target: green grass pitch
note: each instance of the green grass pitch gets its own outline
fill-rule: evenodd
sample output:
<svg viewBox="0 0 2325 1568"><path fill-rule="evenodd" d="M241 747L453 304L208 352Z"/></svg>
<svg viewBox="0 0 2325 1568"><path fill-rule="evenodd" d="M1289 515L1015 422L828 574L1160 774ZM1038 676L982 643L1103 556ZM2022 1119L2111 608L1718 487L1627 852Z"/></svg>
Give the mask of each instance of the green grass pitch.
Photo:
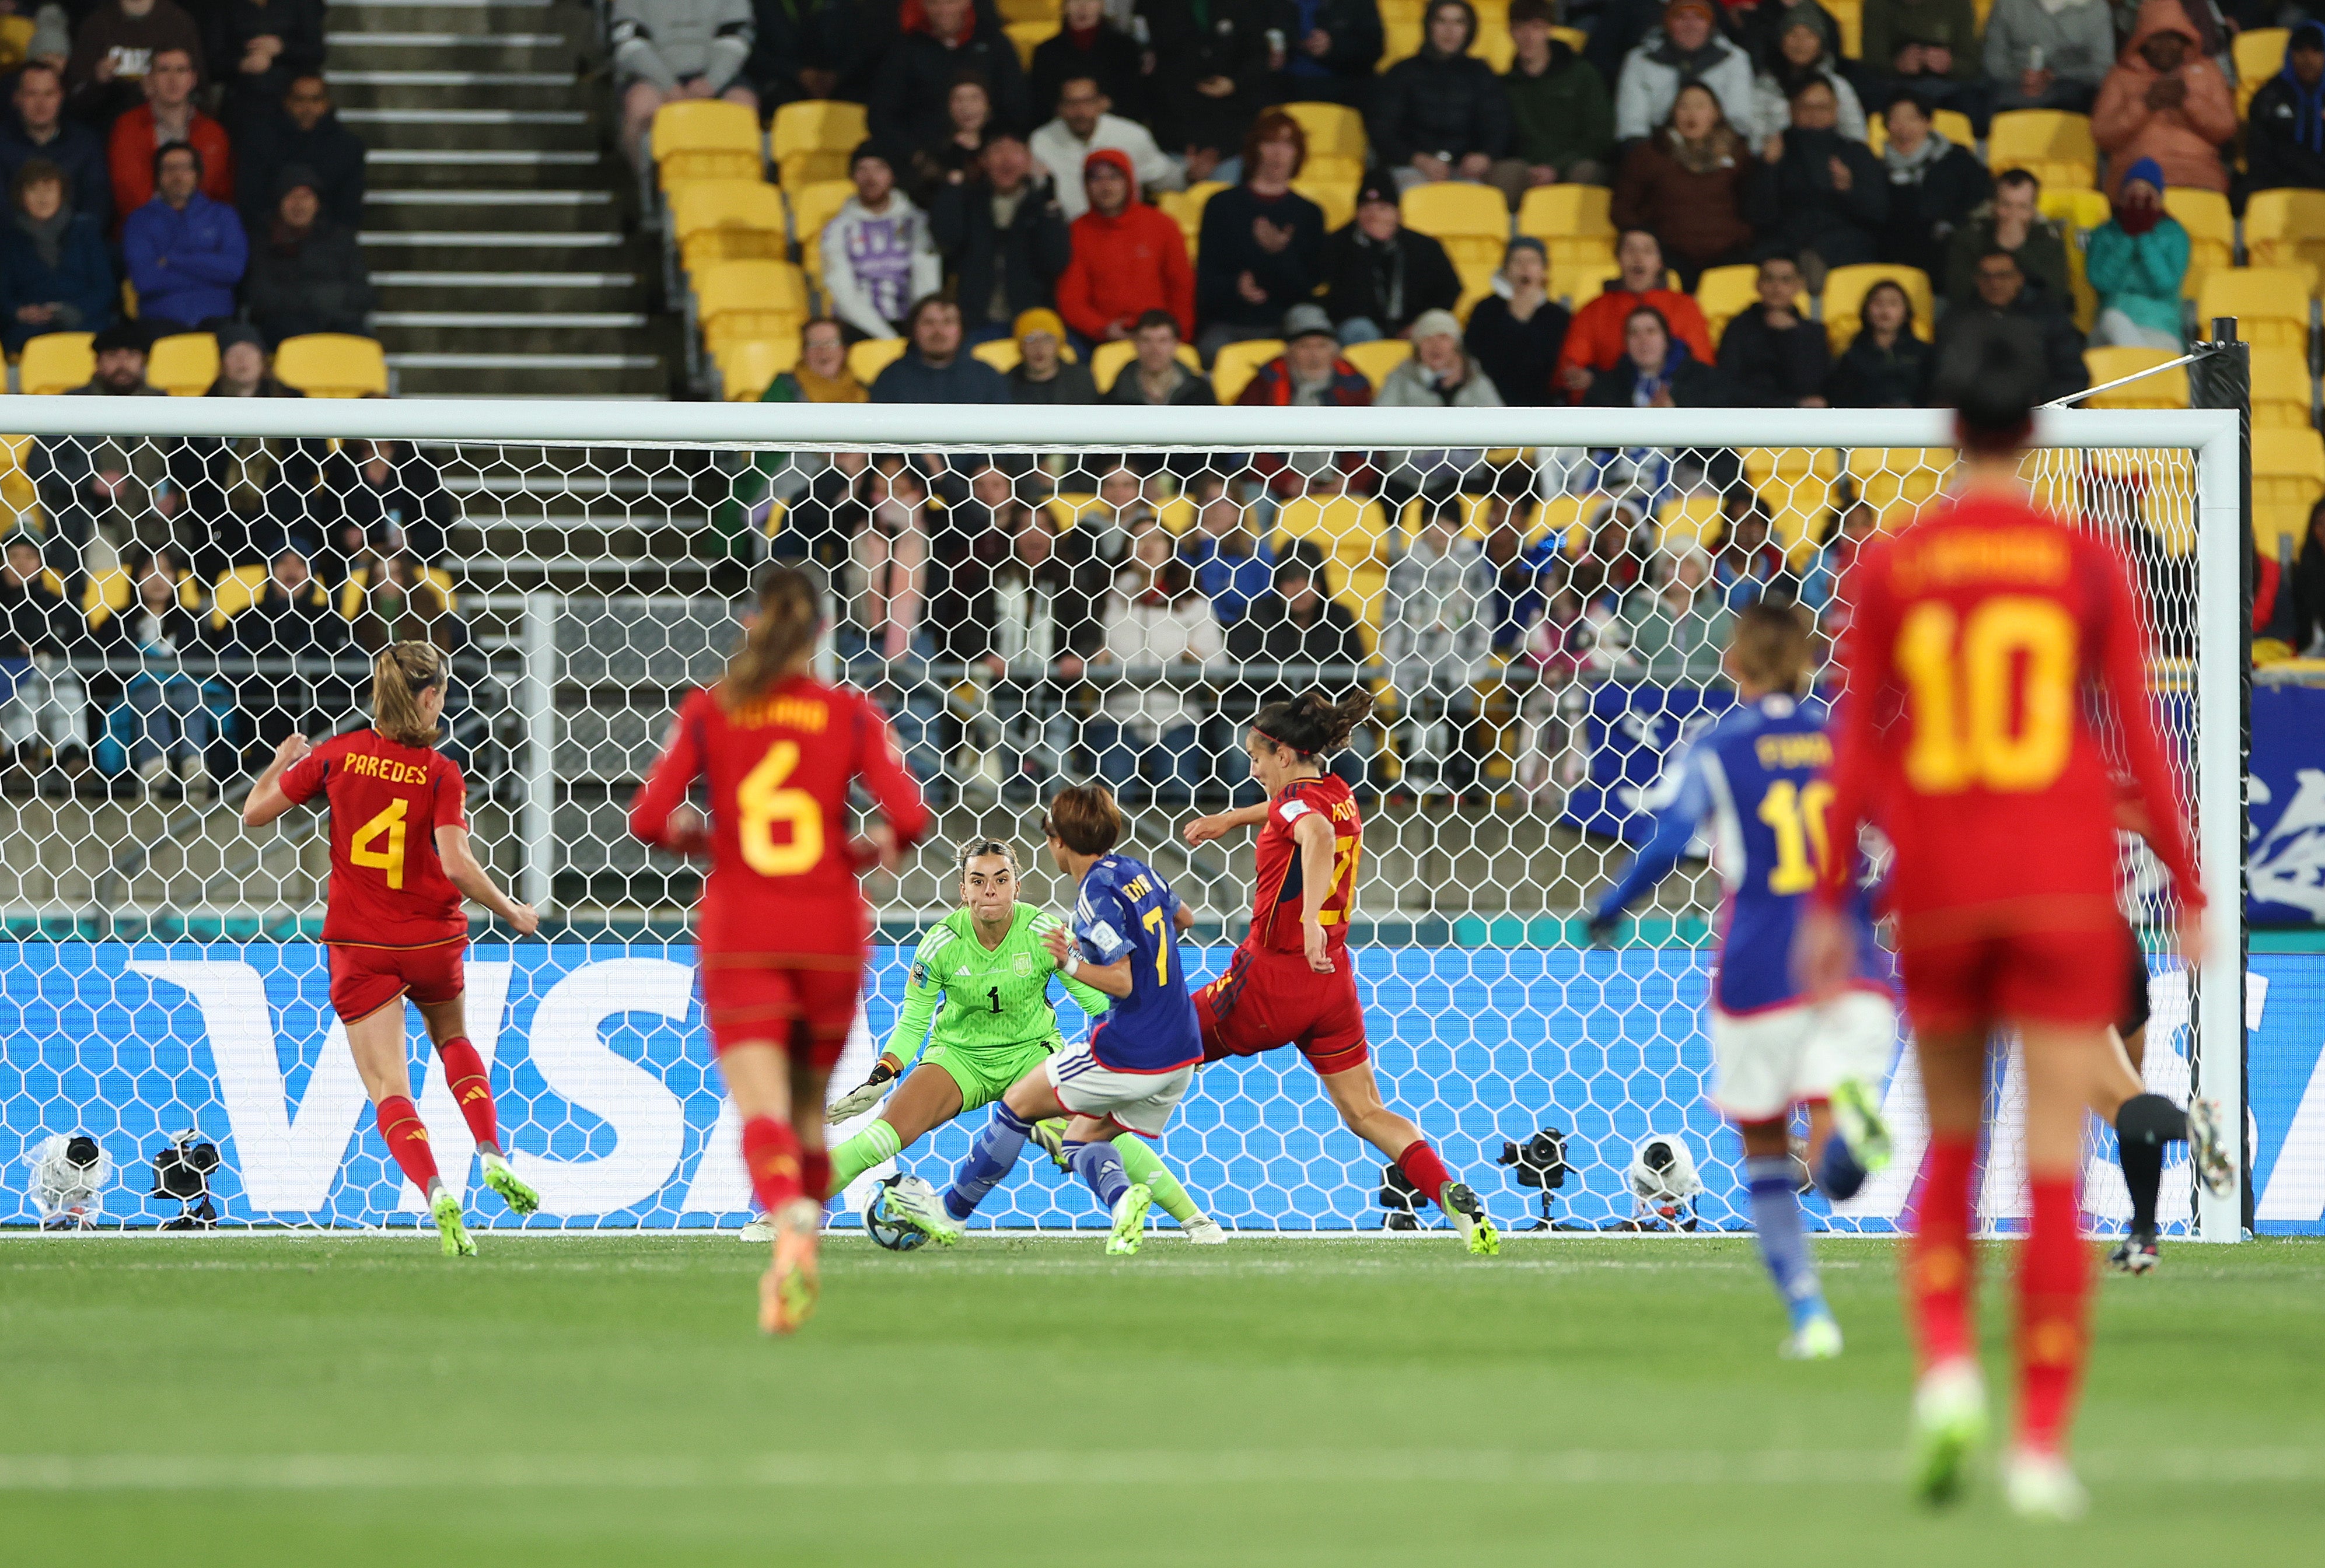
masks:
<svg viewBox="0 0 2325 1568"><path fill-rule="evenodd" d="M1955 1513L1919 1512L1897 1484L1908 1372L1889 1244L1827 1241L1820 1252L1850 1351L1832 1365L1779 1361L1780 1316L1748 1241L1512 1239L1499 1260L1468 1259L1450 1241L1237 1241L1203 1250L1160 1235L1136 1259L1107 1259L1096 1241L972 1240L956 1252L888 1256L851 1237L829 1245L822 1313L796 1340L765 1342L753 1325L761 1251L726 1238L508 1239L485 1234L474 1262L441 1260L431 1238L11 1241L0 1247L0 1560L20 1567L160 1563L357 1568L377 1563L1131 1564L1896 1563L2285 1563L2307 1556L2325 1491L2325 1244L2172 1245L2157 1277L2104 1279L2080 1445L2096 1507L2080 1526L2024 1526L2004 1514L1989 1476ZM2005 1374L2005 1269L1987 1254L1988 1369Z"/></svg>

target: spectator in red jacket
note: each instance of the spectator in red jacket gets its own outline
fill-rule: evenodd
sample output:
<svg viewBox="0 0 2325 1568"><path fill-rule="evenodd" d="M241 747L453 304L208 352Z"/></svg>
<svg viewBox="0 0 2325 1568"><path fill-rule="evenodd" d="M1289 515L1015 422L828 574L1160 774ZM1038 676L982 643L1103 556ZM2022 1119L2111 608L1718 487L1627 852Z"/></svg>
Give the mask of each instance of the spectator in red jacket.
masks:
<svg viewBox="0 0 2325 1568"><path fill-rule="evenodd" d="M204 171L201 192L215 201L232 206L235 188L233 154L227 134L220 124L193 106L198 77L193 57L185 49L157 49L142 80L145 103L120 115L110 133L108 156L115 212L125 216L144 205L153 196L153 153L158 147L177 143L190 144L199 153Z"/></svg>
<svg viewBox="0 0 2325 1568"><path fill-rule="evenodd" d="M1153 309L1166 310L1180 323L1182 338L1193 336L1194 280L1182 234L1176 221L1139 199L1130 158L1115 149L1101 148L1088 154L1081 171L1091 207L1070 228L1072 256L1056 288L1058 309L1072 330L1092 343L1130 338L1139 318Z"/></svg>
<svg viewBox="0 0 2325 1568"><path fill-rule="evenodd" d="M1704 318L1692 296L1668 289L1662 247L1654 235L1643 229L1626 229L1618 239L1616 257L1621 277L1614 285L1575 312L1560 355L1555 381L1576 401L1588 392L1596 374L1615 368L1626 352L1626 323L1632 311L1644 304L1660 311L1672 337L1685 344L1697 364L1709 365L1718 361Z"/></svg>

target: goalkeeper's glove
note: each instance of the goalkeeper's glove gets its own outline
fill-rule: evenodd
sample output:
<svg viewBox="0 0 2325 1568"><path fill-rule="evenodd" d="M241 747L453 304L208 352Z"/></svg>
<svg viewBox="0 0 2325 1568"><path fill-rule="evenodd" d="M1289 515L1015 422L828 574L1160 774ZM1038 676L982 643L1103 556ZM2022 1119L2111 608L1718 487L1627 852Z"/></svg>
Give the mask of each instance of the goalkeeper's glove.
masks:
<svg viewBox="0 0 2325 1568"><path fill-rule="evenodd" d="M1619 914L1596 910L1589 917L1586 927L1588 939L1594 946L1605 946L1610 945L1619 920Z"/></svg>
<svg viewBox="0 0 2325 1568"><path fill-rule="evenodd" d="M835 1124L849 1120L877 1103L902 1070L902 1064L891 1054L883 1052L872 1069L866 1082L830 1102L827 1111L827 1123Z"/></svg>

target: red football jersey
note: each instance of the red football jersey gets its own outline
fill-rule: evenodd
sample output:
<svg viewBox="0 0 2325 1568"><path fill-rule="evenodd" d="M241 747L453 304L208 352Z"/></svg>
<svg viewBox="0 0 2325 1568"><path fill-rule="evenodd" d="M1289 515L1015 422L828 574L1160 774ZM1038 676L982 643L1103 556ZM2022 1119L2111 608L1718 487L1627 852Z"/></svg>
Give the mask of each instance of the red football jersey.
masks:
<svg viewBox="0 0 2325 1568"><path fill-rule="evenodd" d="M711 689L698 689L684 699L665 748L631 806L630 831L649 844L711 858L696 936L701 949L724 955L856 956L863 955L868 923L848 835L848 799L850 783L860 777L874 795L901 846L916 842L929 820L916 783L904 767L885 718L868 696L804 677L781 679L748 708L729 713ZM698 779L708 782L708 841L681 842L672 834L671 816Z"/></svg>
<svg viewBox="0 0 2325 1568"><path fill-rule="evenodd" d="M2145 625L2122 557L2108 544L2024 503L1978 496L1942 508L1863 552L1850 578L1851 627L1841 651L1847 690L1837 715L1830 828L1835 844L1854 843L1860 820L1880 826L1896 849L1890 894L1903 936L1968 936L2014 929L2085 928L2117 919L2116 783L2100 740L2100 724L2112 718L2119 757L2153 823L2150 841L2190 908L2203 902L2185 823L2147 692ZM1820 891L1837 899L1848 881L1854 857L1825 856Z"/></svg>
<svg viewBox="0 0 2325 1568"><path fill-rule="evenodd" d="M1331 886L1320 912L1330 953L1345 949L1348 921L1353 911L1355 884L1362 851L1361 824L1351 789L1342 779L1328 774L1290 784L1272 800L1255 843L1255 898L1249 942L1262 950L1295 954L1302 952L1303 872L1293 827L1302 816L1317 813L1332 826L1336 840Z"/></svg>
<svg viewBox="0 0 2325 1568"><path fill-rule="evenodd" d="M456 764L431 748L406 746L366 729L340 734L320 744L280 776L280 788L294 804L324 793L330 811L331 865L323 940L327 943L397 947L422 946L466 937L468 928L460 894L444 872L433 835L438 826L467 827L464 778Z"/></svg>

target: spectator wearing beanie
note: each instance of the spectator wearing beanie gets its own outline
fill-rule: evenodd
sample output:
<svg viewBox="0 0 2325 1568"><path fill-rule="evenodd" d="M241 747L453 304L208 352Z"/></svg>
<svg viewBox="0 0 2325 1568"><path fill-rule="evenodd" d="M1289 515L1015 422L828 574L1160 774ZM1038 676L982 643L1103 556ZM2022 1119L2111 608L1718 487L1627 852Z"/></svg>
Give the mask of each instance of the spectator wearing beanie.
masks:
<svg viewBox="0 0 2325 1568"><path fill-rule="evenodd" d="M2092 345L2160 348L2176 354L2186 347L2181 333L2182 285L2191 255L2191 239L2184 227L2162 208L2164 178L2161 166L2152 157L2132 163L2116 197L2110 219L2090 233L2086 268L2090 285L2099 297L2099 309L2089 340Z"/></svg>
<svg viewBox="0 0 2325 1568"><path fill-rule="evenodd" d="M682 99L715 97L758 111L757 94L740 73L754 47L755 26L749 0L615 0L611 15L612 62L623 114L622 146L642 168L649 161L648 134L654 115L663 104Z"/></svg>
<svg viewBox="0 0 2325 1568"><path fill-rule="evenodd" d="M73 112L93 127L107 132L116 116L135 107L142 98L142 79L157 54L176 49L187 53L198 80L207 69L200 31L191 16L171 0L102 0L75 28L72 51L66 66L66 84Z"/></svg>
<svg viewBox="0 0 2325 1568"><path fill-rule="evenodd" d="M1359 193L1354 221L1330 235L1324 251L1325 297L1322 302L1344 345L1403 335L1425 310L1454 308L1463 291L1459 276L1443 245L1433 237L1403 227L1396 193L1384 181L1368 180Z"/></svg>
<svg viewBox="0 0 2325 1568"><path fill-rule="evenodd" d="M2200 52L2200 36L2179 0L2143 0L2135 29L2103 82L2092 113L2091 133L2107 162L2102 188L2116 193L2130 166L2143 159L2154 159L2169 183L2224 193L2228 189L2228 174L2218 150L2237 134L2235 96L2218 65Z"/></svg>
<svg viewBox="0 0 2325 1568"><path fill-rule="evenodd" d="M1062 0L1061 30L1035 48L1028 78L1028 100L1031 116L1040 120L1055 113L1068 81L1078 78L1092 79L1109 100L1123 106L1134 121L1144 118L1149 93L1139 44L1106 14L1105 0Z"/></svg>
<svg viewBox="0 0 2325 1568"><path fill-rule="evenodd" d="M1491 293L1472 308L1464 339L1470 355L1509 406L1537 407L1565 401L1552 388L1552 375L1570 321L1569 311L1546 295L1547 263L1543 242L1530 235L1512 239Z"/></svg>
<svg viewBox="0 0 2325 1568"><path fill-rule="evenodd" d="M1268 32L1282 29L1283 17L1272 0L1139 0L1135 14L1144 23L1154 65L1150 79L1156 84L1153 128L1157 143L1184 161L1189 182L1217 179L1234 184L1241 173L1230 166L1255 115L1273 98L1281 97L1282 78Z"/></svg>
<svg viewBox="0 0 2325 1568"><path fill-rule="evenodd" d="M211 0L207 9L206 48L214 75L225 85L221 115L237 137L245 125L270 115L295 77L321 70L325 55L323 0Z"/></svg>
<svg viewBox="0 0 2325 1568"><path fill-rule="evenodd" d="M1612 98L1600 74L1568 44L1552 36L1553 14L1549 0L1512 0L1507 21L1514 47L1514 61L1501 80L1510 106L1513 129L1511 155L1527 167L1527 184L1536 186L1563 181L1585 184L1605 183L1613 166L1614 121Z"/></svg>
<svg viewBox="0 0 2325 1568"><path fill-rule="evenodd" d="M36 158L19 166L11 183L9 221L0 235L0 337L10 353L19 352L31 337L62 331L102 332L111 325L118 290L105 239L91 218L72 209L64 172L55 164Z"/></svg>
<svg viewBox="0 0 2325 1568"><path fill-rule="evenodd" d="M1070 261L1070 233L1049 183L1033 161L1024 140L1005 130L991 136L981 150L974 175L940 186L929 212L931 239L957 280L956 293L972 345L1006 337L1019 314L1051 302L1057 280Z"/></svg>
<svg viewBox="0 0 2325 1568"><path fill-rule="evenodd" d="M819 245L823 285L833 314L861 337L899 337L900 326L912 300L935 293L942 282L942 263L935 249L928 219L894 185L894 173L887 158L868 141L857 149L850 162L855 191L825 227Z"/></svg>
<svg viewBox="0 0 2325 1568"><path fill-rule="evenodd" d="M1513 129L1507 98L1490 65L1468 52L1477 37L1477 16L1467 0L1431 0L1424 17L1422 49L1382 75L1367 125L1373 154L1401 192L1416 185L1454 180L1489 183L1500 189L1514 208L1530 180L1526 166L1509 156Z"/></svg>
<svg viewBox="0 0 2325 1568"><path fill-rule="evenodd" d="M1043 405L1094 403L1098 401L1093 377L1085 364L1066 358L1066 327L1055 310L1036 308L1019 314L1014 325L1014 335L1020 351L1020 363L1005 377L1012 403Z"/></svg>
<svg viewBox="0 0 2325 1568"><path fill-rule="evenodd" d="M292 78L275 113L254 120L236 132L236 189L246 229L255 229L270 218L282 170L295 163L311 171L327 216L338 227L359 230L365 200L366 147L338 120L321 74L310 72Z"/></svg>
<svg viewBox="0 0 2325 1568"><path fill-rule="evenodd" d="M321 331L362 335L374 297L356 233L335 226L323 214L312 171L292 165L280 174L275 214L264 230L252 235L245 294L252 318L273 346L289 337Z"/></svg>
<svg viewBox="0 0 2325 1568"><path fill-rule="evenodd" d="M122 245L131 281L136 288L141 316L192 326L235 312L235 291L246 270L247 246L243 226L230 208L202 194L198 188L203 170L199 152L190 146L171 143L154 154L155 196L125 218Z"/></svg>
<svg viewBox="0 0 2325 1568"><path fill-rule="evenodd" d="M1757 121L1764 143L1792 124L1789 106L1793 97L1810 82L1822 82L1836 97L1837 128L1844 137L1860 144L1867 141L1867 125L1862 103L1855 89L1837 68L1837 52L1829 46L1817 14L1797 12L1777 36L1774 56L1763 64L1755 79Z"/></svg>
<svg viewBox="0 0 2325 1568"><path fill-rule="evenodd" d="M157 146L189 143L200 154L203 167L202 191L211 200L232 204L235 190L233 152L223 125L194 106L193 98L198 83L191 56L181 49L158 50L142 79L145 102L113 122L108 153L115 211L125 216L147 203L153 194L153 155Z"/></svg>
<svg viewBox="0 0 2325 1568"><path fill-rule="evenodd" d="M1672 0L1663 12L1662 26L1625 57L1616 91L1616 136L1621 143L1644 139L1666 120L1681 88L1700 81L1713 93L1728 125L1748 143L1757 146L1759 137L1754 67L1743 50L1718 35L1711 0Z"/></svg>
<svg viewBox="0 0 2325 1568"><path fill-rule="evenodd" d="M1226 343L1274 337L1288 309L1311 298L1321 278L1326 222L1320 208L1291 189L1306 159L1306 137L1298 121L1280 109L1270 109L1255 120L1242 155L1243 183L1215 194L1204 207L1196 267L1197 305L1203 329L1200 346L1208 357Z"/></svg>
<svg viewBox="0 0 2325 1568"><path fill-rule="evenodd" d="M2309 21L2293 30L2286 46L2282 70L2260 87L2250 106L2247 125L2247 165L2251 189L2292 188L2325 189L2325 23ZM0 156L5 156L6 142L0 142Z"/></svg>
<svg viewBox="0 0 2325 1568"><path fill-rule="evenodd" d="M1376 84L1376 67L1385 49L1384 29L1376 0L1290 0L1282 30L1285 37L1285 90L1288 100L1332 102L1361 109L1369 103Z"/></svg>
<svg viewBox="0 0 2325 1568"><path fill-rule="evenodd" d="M90 218L104 235L113 231L114 212L107 145L94 132L66 114L62 70L36 58L20 69L12 97L14 114L0 116L0 180L12 180L23 163L37 157L60 167L69 181L71 205L79 215Z"/></svg>
<svg viewBox="0 0 2325 1568"><path fill-rule="evenodd" d="M898 34L882 56L867 100L870 135L894 157L902 157L912 148L936 144L949 134L949 93L951 86L964 71L973 71L987 83L996 120L1008 125L1024 125L1031 117L1024 75L1013 43L998 29L981 23L969 0L903 0L897 12Z"/></svg>
<svg viewBox="0 0 2325 1568"><path fill-rule="evenodd" d="M1304 303L1287 312L1283 327L1284 352L1261 367L1237 396L1238 405L1259 407L1366 407L1373 402L1373 390L1366 377L1341 355L1332 320L1322 308ZM1330 490L1345 486L1346 476L1366 468L1366 457L1359 452L1307 452L1253 454L1252 468L1277 495L1296 495L1311 487Z"/></svg>
<svg viewBox="0 0 2325 1568"><path fill-rule="evenodd" d="M1129 158L1117 151L1102 149L1088 155L1082 174L1090 208L1071 226L1072 256L1058 285L1058 309L1071 329L1092 343L1129 338L1136 321L1149 310L1165 309L1180 323L1182 337L1192 335L1195 284L1182 235L1175 221L1139 199Z"/></svg>

